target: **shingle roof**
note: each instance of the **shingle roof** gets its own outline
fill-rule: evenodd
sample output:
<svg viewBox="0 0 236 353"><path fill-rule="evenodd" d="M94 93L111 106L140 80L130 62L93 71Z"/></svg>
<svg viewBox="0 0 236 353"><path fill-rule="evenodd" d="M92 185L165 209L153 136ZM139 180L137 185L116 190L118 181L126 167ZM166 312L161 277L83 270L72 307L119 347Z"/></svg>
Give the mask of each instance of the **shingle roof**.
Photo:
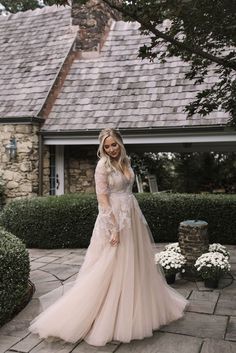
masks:
<svg viewBox="0 0 236 353"><path fill-rule="evenodd" d="M120 21L114 23L99 57L91 59L77 59L73 64L61 91L42 130L53 131L63 131L85 129L99 129L107 126L119 128L135 128L188 126L225 124L228 118L224 112L216 112L203 118L196 115L188 120L182 108L194 97L198 89L193 83L184 79L187 65L177 58L170 58L165 64L157 63L152 63L146 60L141 60L137 56L139 46L148 39L140 36L137 23L129 23Z"/></svg>
<svg viewBox="0 0 236 353"><path fill-rule="evenodd" d="M54 6L7 16L0 16L0 119L8 117L32 117L37 115L45 101L52 85L62 64L67 56L71 46L74 41L75 34L70 25L70 21L71 15L69 7L61 7Z"/></svg>
<svg viewBox="0 0 236 353"><path fill-rule="evenodd" d="M113 23L109 34L100 54L96 57L89 59L75 59L58 97L43 127L47 131L64 131L90 129L98 129L108 126L123 128L178 127L182 126L215 125L225 124L229 117L223 112L215 112L203 118L197 115L188 120L183 110L184 106L194 97L199 88L190 81L185 80L184 76L188 66L177 58L171 58L164 64L142 60L137 57L139 46L148 39L140 36L137 23L129 23L120 21ZM76 28L71 27L71 13L70 8L53 6L8 16L0 16L0 120L9 117L31 117L38 116L45 102L62 65L74 41Z"/></svg>

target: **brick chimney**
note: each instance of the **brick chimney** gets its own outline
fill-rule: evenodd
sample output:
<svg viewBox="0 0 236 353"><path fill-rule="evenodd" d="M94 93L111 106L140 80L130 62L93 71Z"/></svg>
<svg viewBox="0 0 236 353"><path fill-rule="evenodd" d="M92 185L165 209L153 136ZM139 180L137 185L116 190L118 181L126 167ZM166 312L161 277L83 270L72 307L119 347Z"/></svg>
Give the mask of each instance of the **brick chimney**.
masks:
<svg viewBox="0 0 236 353"><path fill-rule="evenodd" d="M76 49L84 52L99 51L105 39L108 32L113 19L116 20L121 20L121 16L119 12L113 9L106 4L101 0L89 0L86 4L82 5L75 0L72 0L72 25L79 26L76 42Z"/></svg>

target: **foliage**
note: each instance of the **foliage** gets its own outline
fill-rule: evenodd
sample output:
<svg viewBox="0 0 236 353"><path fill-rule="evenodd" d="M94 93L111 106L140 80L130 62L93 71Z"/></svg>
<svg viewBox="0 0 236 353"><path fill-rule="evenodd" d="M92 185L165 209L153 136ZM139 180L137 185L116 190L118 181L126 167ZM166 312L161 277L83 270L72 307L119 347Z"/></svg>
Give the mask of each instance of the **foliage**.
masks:
<svg viewBox="0 0 236 353"><path fill-rule="evenodd" d="M9 0L0 0L0 5L4 6L5 10L11 13L16 13L20 11L22 11L33 10L37 8L41 8L45 6L51 6L55 4L59 6L60 5L69 5L71 1L65 0L17 0L13 0L15 1Z"/></svg>
<svg viewBox="0 0 236 353"><path fill-rule="evenodd" d="M155 254L155 259L156 263L160 264L164 271L165 275L169 275L178 273L179 272L183 269L186 262L186 261L185 257L181 254L177 252L169 250L165 250Z"/></svg>
<svg viewBox="0 0 236 353"><path fill-rule="evenodd" d="M30 269L29 264L29 258L28 253L26 249L21 240L17 238L13 235L2 228L0 228L0 326L10 319L14 311L21 302L27 290L29 273Z"/></svg>
<svg viewBox="0 0 236 353"><path fill-rule="evenodd" d="M172 185L174 184L174 178L175 176L173 172L174 170L173 160L170 157L168 153L155 153L147 152L143 153L130 153L132 167L136 174L140 174L144 180L148 174L154 174L156 177L159 190L167 190L172 189Z"/></svg>
<svg viewBox="0 0 236 353"><path fill-rule="evenodd" d="M84 194L76 195L67 194L69 195L58 196L40 197L29 199L16 200L5 206L3 212L0 217L0 222L8 230L23 240L28 247L55 248L63 248L88 247L97 213L97 204L95 195Z"/></svg>
<svg viewBox="0 0 236 353"><path fill-rule="evenodd" d="M218 279L224 274L228 273L230 270L230 266L228 258L221 253L219 252L207 252L200 256L196 261L194 266L203 279Z"/></svg>
<svg viewBox="0 0 236 353"><path fill-rule="evenodd" d="M139 22L141 26L140 29L142 33L148 36L147 44L140 48L140 57L164 61L171 57L175 56L180 57L183 61L191 63L185 78L193 79L195 83L202 84L209 74L216 79L206 88L197 94L195 101L186 106L186 110L189 116L199 112L203 116L218 108L222 109L229 113L233 123L236 123L236 105L235 101L236 93L236 83L235 79L236 61L236 52L235 48L236 40L235 30L236 22L236 2L229 0L216 0L213 7L211 0L166 0L162 1L150 0L136 0L120 1L121 5L117 5L117 1L107 0L103 1L110 4L113 7L117 7L125 14L127 19L135 20Z"/></svg>
<svg viewBox="0 0 236 353"><path fill-rule="evenodd" d="M199 193L200 192L213 192L220 190L229 193L236 193L236 156L235 152L229 153L222 153L206 152L202 153L194 152L184 153L139 153L131 154L131 162L137 174L141 174L144 178L148 173L156 175L159 191L166 190L171 190L175 192Z"/></svg>
<svg viewBox="0 0 236 353"><path fill-rule="evenodd" d="M198 113L204 116L217 109L222 109L229 113L232 124L236 125L236 82L235 78L236 62L236 52L235 48L236 40L236 2L231 0L214 0L214 7L211 0L131 0L102 0L108 5L121 12L126 20L140 22L140 32L147 36L146 44L140 48L139 56L143 58L156 59L164 62L170 57L178 57L185 62L189 63L189 70L186 74L186 78L193 80L195 84L201 84L206 80L207 86L199 92L195 98L185 109L189 116ZM11 12L42 6L35 0L20 0L16 1L2 0L2 4ZM65 0L44 0L44 5L67 5L71 1ZM76 3L84 4L90 0L72 0ZM209 73L213 81L206 79Z"/></svg>
<svg viewBox="0 0 236 353"><path fill-rule="evenodd" d="M95 195L74 194L61 196L39 197L30 199L16 200L5 206L0 217L0 223L8 230L24 241L28 247L45 248L83 248L88 246L92 233L97 214L97 203ZM140 194L136 195L141 208L152 232L155 242L176 242L178 237L178 229L180 222L189 219L199 219L208 222L208 232L211 243L215 242L219 242L223 244L236 244L235 240L236 218L236 196L214 195L170 194L159 193L157 194Z"/></svg>
<svg viewBox="0 0 236 353"><path fill-rule="evenodd" d="M174 155L175 172L177 177L173 189L179 192L191 192L191 193L203 191L212 192L216 189L224 189L226 192L231 193L236 191L236 184L235 153L228 153L228 154L208 152L200 153L195 152L195 153L178 153Z"/></svg>
<svg viewBox="0 0 236 353"><path fill-rule="evenodd" d="M0 0L1 4L5 7L6 11L8 11L11 13L15 13L21 11L25 11L29 9L34 9L40 6L38 0L13 0L15 1L9 0Z"/></svg>
<svg viewBox="0 0 236 353"><path fill-rule="evenodd" d="M235 230L236 224L236 195L206 195L184 194L171 194L159 193L157 194L139 194L136 196L153 235L155 242L176 242L178 237L178 229L180 222L190 219L197 219L206 221L208 224L208 229L209 239L211 243L215 242L219 242L223 244L236 244Z"/></svg>

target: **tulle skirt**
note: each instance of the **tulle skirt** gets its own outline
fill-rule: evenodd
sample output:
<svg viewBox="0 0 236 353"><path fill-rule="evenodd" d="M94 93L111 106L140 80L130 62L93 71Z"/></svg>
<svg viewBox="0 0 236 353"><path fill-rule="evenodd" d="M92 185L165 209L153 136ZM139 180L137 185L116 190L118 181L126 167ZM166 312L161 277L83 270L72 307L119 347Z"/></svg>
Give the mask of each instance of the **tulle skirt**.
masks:
<svg viewBox="0 0 236 353"><path fill-rule="evenodd" d="M96 222L90 244L83 264L76 280L72 283L63 287L63 294L61 287L41 297L42 313L33 320L29 328L31 332L36 333L42 338L57 337L69 342L76 342L83 339L91 345L102 346L113 340L124 342L129 342L134 339L141 339L152 335L154 330L182 317L188 301L181 295L167 284L159 267L155 264L154 259L153 245L151 241L151 234L138 206L136 200L133 196L129 198L130 220L130 225L122 228L120 232L120 244L113 248L100 228L98 222Z"/></svg>

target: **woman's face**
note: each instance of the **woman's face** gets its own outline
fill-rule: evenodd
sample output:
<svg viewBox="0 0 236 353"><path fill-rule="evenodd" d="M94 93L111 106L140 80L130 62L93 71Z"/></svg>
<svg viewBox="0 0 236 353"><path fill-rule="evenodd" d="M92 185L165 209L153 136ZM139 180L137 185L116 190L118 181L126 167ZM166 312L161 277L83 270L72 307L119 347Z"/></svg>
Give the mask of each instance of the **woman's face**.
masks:
<svg viewBox="0 0 236 353"><path fill-rule="evenodd" d="M120 155L121 150L119 145L113 137L109 136L104 140L104 146L103 144L104 150L110 157L114 159L118 159Z"/></svg>

